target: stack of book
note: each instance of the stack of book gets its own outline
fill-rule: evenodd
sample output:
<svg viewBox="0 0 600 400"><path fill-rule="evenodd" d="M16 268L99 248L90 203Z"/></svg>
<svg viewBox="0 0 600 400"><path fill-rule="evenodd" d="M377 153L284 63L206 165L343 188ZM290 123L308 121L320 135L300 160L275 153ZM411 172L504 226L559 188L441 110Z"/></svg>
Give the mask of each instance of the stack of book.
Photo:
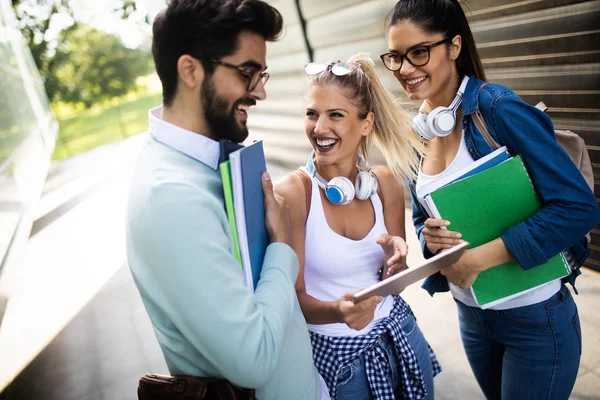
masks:
<svg viewBox="0 0 600 400"><path fill-rule="evenodd" d="M452 230L461 233L464 240L470 242L470 248L482 245L499 237L512 225L525 221L540 209L541 205L530 177L520 156L511 157L506 148L502 147L492 153L478 160L456 173L422 187L416 194L431 217L450 221ZM494 267L481 273L472 285L471 290L476 301L483 309L491 307L525 293L553 280L564 277L570 273L570 268L562 252L544 264L524 271L517 262L511 262Z"/></svg>
<svg viewBox="0 0 600 400"><path fill-rule="evenodd" d="M235 257L241 265L244 272L244 281L247 286L255 290L259 279L266 250L269 240L265 225L264 196L262 185L262 173L266 171L266 166L262 141L258 141L246 147L230 144L233 148L227 149L227 144L221 144L221 161L219 166L222 179L226 210L231 231Z"/></svg>

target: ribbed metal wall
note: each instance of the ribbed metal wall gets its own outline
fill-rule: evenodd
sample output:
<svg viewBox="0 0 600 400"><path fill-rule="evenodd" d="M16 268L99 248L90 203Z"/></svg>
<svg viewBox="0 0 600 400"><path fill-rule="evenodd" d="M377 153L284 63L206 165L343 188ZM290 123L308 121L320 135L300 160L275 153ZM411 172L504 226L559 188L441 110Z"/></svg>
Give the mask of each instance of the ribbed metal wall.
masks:
<svg viewBox="0 0 600 400"><path fill-rule="evenodd" d="M541 100L545 102L556 128L573 130L585 139L594 167L596 182L600 179L600 1L522 1L516 2L492 0L473 1L469 4L473 31L490 81L507 85L518 93L525 101L534 104ZM600 231L598 227L592 231L591 255L586 262L587 266L600 270ZM595 192L597 199L600 185L596 184ZM547 162L553 162L550 155Z"/></svg>
<svg viewBox="0 0 600 400"><path fill-rule="evenodd" d="M507 85L529 103L545 102L556 127L577 132L585 139L594 167L596 179L600 181L600 0L588 1L566 0L470 0L464 5L490 81ZM259 106L250 119L253 137L265 140L267 156L271 161L294 167L303 163L311 147L303 133L302 98L304 80L303 67L309 57L295 0L270 1L284 16L287 31L283 40L270 46L268 56L272 78L268 85L268 100ZM368 52L375 61L379 76L390 91L402 98L403 94L399 85L378 60L378 55L386 50L383 21L386 14L396 4L394 0L361 1L357 0L298 0L300 12L306 21L307 38L314 52L314 61L345 60L357 52ZM585 264L600 270L600 227L592 232L592 255ZM600 189L597 184L596 198Z"/></svg>
<svg viewBox="0 0 600 400"><path fill-rule="evenodd" d="M271 161L290 167L298 167L310 150L310 146L303 134L303 114L302 110L303 88L305 77L303 70L304 65L309 62L309 54L302 31L302 26L295 0L268 1L282 13L285 23L285 33L282 39L276 42L268 44L267 60L270 79L267 85L267 100L261 102L251 114L249 119L251 139L264 139L266 157Z"/></svg>

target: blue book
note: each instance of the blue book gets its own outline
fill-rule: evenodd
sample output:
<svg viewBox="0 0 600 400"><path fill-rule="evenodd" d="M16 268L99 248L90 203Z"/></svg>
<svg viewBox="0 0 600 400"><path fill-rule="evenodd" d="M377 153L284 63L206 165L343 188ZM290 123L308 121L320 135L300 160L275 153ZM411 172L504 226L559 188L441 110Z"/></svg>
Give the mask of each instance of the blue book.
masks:
<svg viewBox="0 0 600 400"><path fill-rule="evenodd" d="M511 158L509 153L506 151L501 153L497 156L488 160L474 168L466 172L462 175L449 183L453 183L471 176L488 169L505 161Z"/></svg>
<svg viewBox="0 0 600 400"><path fill-rule="evenodd" d="M239 246L242 258L242 264L246 285L255 290L258 282L269 240L265 224L264 197L262 186L262 173L266 171L266 165L262 141L259 141L229 154L234 201L235 217L237 225Z"/></svg>
<svg viewBox="0 0 600 400"><path fill-rule="evenodd" d="M244 147L243 145L232 142L224 139L219 141L220 153L219 160L219 164L223 163L224 162L229 161L229 154Z"/></svg>

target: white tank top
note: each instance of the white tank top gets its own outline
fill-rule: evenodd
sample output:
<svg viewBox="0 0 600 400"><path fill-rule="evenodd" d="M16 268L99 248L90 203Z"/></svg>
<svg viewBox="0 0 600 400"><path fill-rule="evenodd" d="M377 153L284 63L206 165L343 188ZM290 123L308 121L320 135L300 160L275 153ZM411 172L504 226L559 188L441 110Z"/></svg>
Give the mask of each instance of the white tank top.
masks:
<svg viewBox="0 0 600 400"><path fill-rule="evenodd" d="M447 175L456 172L475 161L470 154L466 145L463 131L458 151L453 161L445 170L438 174L434 175L430 175L424 174L419 167L417 182L415 189L420 202L424 202L424 197L430 193L425 193L420 190L425 185L442 178ZM503 310L530 305L546 300L556 293L561 288L561 280L557 279L514 298L489 308L492 310ZM448 282L452 294L455 299L470 307L479 307L469 287L465 289Z"/></svg>
<svg viewBox="0 0 600 400"><path fill-rule="evenodd" d="M382 247L375 242L378 236L388 231L384 222L383 207L380 199L377 194L371 197L371 201L375 216L375 223L369 233L362 240L353 240L339 235L330 228L325 217L321 197L321 191L316 182L316 178L311 177L312 187L310 211L305 225L305 248L304 275L307 294L321 301L335 301L348 291L354 291L368 287L380 281L379 270L383 267L384 257ZM345 323L321 324L308 324L308 330L327 336L356 336L366 334L381 320L390 314L393 304L393 297L388 295L377 307L374 319L367 327L359 331L351 329Z"/></svg>

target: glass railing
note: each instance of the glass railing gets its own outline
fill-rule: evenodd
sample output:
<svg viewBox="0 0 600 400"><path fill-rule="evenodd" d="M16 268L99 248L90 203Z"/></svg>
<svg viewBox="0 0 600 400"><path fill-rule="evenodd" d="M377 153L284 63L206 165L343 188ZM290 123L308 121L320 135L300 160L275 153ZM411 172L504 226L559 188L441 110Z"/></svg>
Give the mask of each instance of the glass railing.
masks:
<svg viewBox="0 0 600 400"><path fill-rule="evenodd" d="M0 298L6 296L3 286L2 276L7 268L18 268L34 217L33 213L40 198L54 145L58 126L50 109L49 104L39 73L35 67L31 54L17 27L9 0L0 0ZM0 306L0 321L4 312Z"/></svg>

